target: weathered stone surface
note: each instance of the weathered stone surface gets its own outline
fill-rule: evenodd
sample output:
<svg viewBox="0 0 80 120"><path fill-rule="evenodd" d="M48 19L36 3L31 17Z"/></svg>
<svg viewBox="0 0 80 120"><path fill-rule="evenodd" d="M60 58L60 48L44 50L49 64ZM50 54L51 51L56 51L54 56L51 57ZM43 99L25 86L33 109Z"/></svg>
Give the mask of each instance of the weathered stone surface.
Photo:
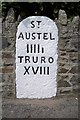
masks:
<svg viewBox="0 0 80 120"><path fill-rule="evenodd" d="M4 49L7 48L11 50L16 48L14 48L15 46L15 42L16 30L15 17L14 11L13 8L9 8L11 9L8 11L8 14L5 21L4 21L2 25L3 27L3 39L2 37L3 41L3 47Z"/></svg>
<svg viewBox="0 0 80 120"><path fill-rule="evenodd" d="M79 16L75 16L77 17L74 17L72 22L69 23L67 27L68 27L68 37L72 37L69 39L71 39L68 43L66 47L66 51L69 52L78 52L78 37L79 23ZM74 61L75 63L75 60Z"/></svg>
<svg viewBox="0 0 80 120"><path fill-rule="evenodd" d="M15 85L13 84L3 84L2 89L3 93L2 94L2 98L14 98L15 96Z"/></svg>
<svg viewBox="0 0 80 120"><path fill-rule="evenodd" d="M0 33L2 33L2 18L0 18Z"/></svg>
<svg viewBox="0 0 80 120"><path fill-rule="evenodd" d="M62 67L66 64L64 63L58 63L60 67L61 65Z"/></svg>
<svg viewBox="0 0 80 120"><path fill-rule="evenodd" d="M78 75L73 75L70 80L70 82L74 85L78 85Z"/></svg>
<svg viewBox="0 0 80 120"><path fill-rule="evenodd" d="M0 58L2 58L2 51L0 51Z"/></svg>
<svg viewBox="0 0 80 120"><path fill-rule="evenodd" d="M73 41L72 44L75 48L77 51L78 49L78 42L77 42ZM77 39L75 40L77 41Z"/></svg>
<svg viewBox="0 0 80 120"><path fill-rule="evenodd" d="M0 74L0 83L2 83L2 74Z"/></svg>
<svg viewBox="0 0 80 120"><path fill-rule="evenodd" d="M72 74L78 73L78 66L74 66L70 69L69 73L74 73Z"/></svg>
<svg viewBox="0 0 80 120"><path fill-rule="evenodd" d="M78 66L77 65L78 69L78 75L80 72L80 64L77 64Z"/></svg>
<svg viewBox="0 0 80 120"><path fill-rule="evenodd" d="M80 41L78 43L78 50L80 53ZM80 40L80 38L78 39Z"/></svg>
<svg viewBox="0 0 80 120"><path fill-rule="evenodd" d="M59 88L58 89L58 94L63 94L61 95L70 94L72 92L72 88L70 87L61 87Z"/></svg>
<svg viewBox="0 0 80 120"><path fill-rule="evenodd" d="M73 63L78 63L78 53L72 52L70 53L69 54L69 61Z"/></svg>
<svg viewBox="0 0 80 120"><path fill-rule="evenodd" d="M80 83L80 75L78 73L78 83ZM80 86L79 85L79 87L80 87Z"/></svg>
<svg viewBox="0 0 80 120"><path fill-rule="evenodd" d="M70 39L71 39L73 35L73 31L72 24L71 23L67 25L68 33L67 34L67 38Z"/></svg>
<svg viewBox="0 0 80 120"><path fill-rule="evenodd" d="M65 40L60 38L58 44L58 46L59 52L60 50L65 52L66 48L66 44Z"/></svg>
<svg viewBox="0 0 80 120"><path fill-rule="evenodd" d="M59 60L63 62L66 62L67 64L68 60L68 56L64 57L59 57Z"/></svg>
<svg viewBox="0 0 80 120"><path fill-rule="evenodd" d="M66 50L66 46L64 47L65 46L58 48L60 50L64 52Z"/></svg>
<svg viewBox="0 0 80 120"><path fill-rule="evenodd" d="M2 18L0 18L0 51L2 48Z"/></svg>
<svg viewBox="0 0 80 120"><path fill-rule="evenodd" d="M60 23L63 25L67 25L67 16L64 10L60 10L59 13L59 18L58 18Z"/></svg>
<svg viewBox="0 0 80 120"><path fill-rule="evenodd" d="M74 33L78 34L79 26L79 16L75 16L73 19L72 23L73 25L73 33L76 34Z"/></svg>
<svg viewBox="0 0 80 120"><path fill-rule="evenodd" d="M65 74L64 75L58 74L58 81L62 81L70 79L69 78L69 76Z"/></svg>
<svg viewBox="0 0 80 120"><path fill-rule="evenodd" d="M67 26L68 30L68 32L67 37L70 38L72 37L73 39L75 34L76 35L78 36L79 26L79 16L77 16L73 18L72 22L69 22Z"/></svg>
<svg viewBox="0 0 80 120"><path fill-rule="evenodd" d="M2 83L0 83L0 95L2 92Z"/></svg>
<svg viewBox="0 0 80 120"><path fill-rule="evenodd" d="M78 48L77 48L72 44L71 43L66 47L66 51L69 52L78 52Z"/></svg>
<svg viewBox="0 0 80 120"><path fill-rule="evenodd" d="M7 59L9 58L4 58L3 61L3 65L6 66L14 66L14 65L15 61L14 63L15 59L13 58L11 58Z"/></svg>
<svg viewBox="0 0 80 120"><path fill-rule="evenodd" d="M3 63L2 58L0 58L0 67L2 67L4 62Z"/></svg>
<svg viewBox="0 0 80 120"><path fill-rule="evenodd" d="M77 35L73 34L72 39L72 43L74 44L75 42L78 46L79 38L78 33Z"/></svg>
<svg viewBox="0 0 80 120"><path fill-rule="evenodd" d="M11 90L13 91L9 90L11 91L6 91L4 92L3 90L2 94L2 98L4 99L5 98L15 98L15 91Z"/></svg>
<svg viewBox="0 0 80 120"><path fill-rule="evenodd" d="M68 71L68 69L64 68L62 68L57 72L62 73L67 73Z"/></svg>
<svg viewBox="0 0 80 120"><path fill-rule="evenodd" d="M80 84L77 85L74 85L73 88L73 92L76 92L77 94L80 93L80 89L78 85Z"/></svg>
<svg viewBox="0 0 80 120"><path fill-rule="evenodd" d="M0 69L0 73L13 73L15 69L14 68L13 66L6 66L1 68Z"/></svg>
<svg viewBox="0 0 80 120"><path fill-rule="evenodd" d="M15 76L16 78L15 73L6 73L4 74L3 72L2 77L2 82L5 83L15 83Z"/></svg>
<svg viewBox="0 0 80 120"><path fill-rule="evenodd" d="M10 8L7 15L6 20L6 22L10 23L14 23L15 21L15 13L13 9L14 8ZM6 25L7 25L7 24L6 23Z"/></svg>
<svg viewBox="0 0 80 120"><path fill-rule="evenodd" d="M65 79L61 80L58 82L58 87L71 87L71 85L66 81L63 80Z"/></svg>
<svg viewBox="0 0 80 120"><path fill-rule="evenodd" d="M15 55L14 51L2 51L2 58L8 58L6 59L10 58L14 58L15 56Z"/></svg>
<svg viewBox="0 0 80 120"><path fill-rule="evenodd" d="M59 25L59 37L62 38L66 38L67 36L67 31L68 33L67 28L66 26Z"/></svg>
<svg viewBox="0 0 80 120"><path fill-rule="evenodd" d="M5 26L5 22L6 21L2 22L2 29L3 33L2 31L2 37L6 37L7 38Z"/></svg>
<svg viewBox="0 0 80 120"><path fill-rule="evenodd" d="M62 52L61 55L62 56L66 56L66 52Z"/></svg>
<svg viewBox="0 0 80 120"><path fill-rule="evenodd" d="M64 34L60 33L59 32L59 37L63 39L66 39L67 37L67 33Z"/></svg>
<svg viewBox="0 0 80 120"><path fill-rule="evenodd" d="M21 15L19 15L17 20L18 24L22 21L22 19Z"/></svg>
<svg viewBox="0 0 80 120"><path fill-rule="evenodd" d="M2 49L6 48L7 46L8 48L8 44L9 45L6 37L4 36L2 36Z"/></svg>

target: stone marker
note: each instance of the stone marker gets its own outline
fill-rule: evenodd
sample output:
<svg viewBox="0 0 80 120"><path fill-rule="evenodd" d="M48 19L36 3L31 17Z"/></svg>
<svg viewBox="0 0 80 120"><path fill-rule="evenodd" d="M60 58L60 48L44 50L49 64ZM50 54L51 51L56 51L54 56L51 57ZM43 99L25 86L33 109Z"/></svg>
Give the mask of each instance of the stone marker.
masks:
<svg viewBox="0 0 80 120"><path fill-rule="evenodd" d="M41 16L33 16L25 19L19 24L17 32L16 41L16 94L17 98L48 98L54 96L56 96L57 88L56 78L57 76L57 60L58 56L57 52L58 40L58 30L56 24L50 18Z"/></svg>

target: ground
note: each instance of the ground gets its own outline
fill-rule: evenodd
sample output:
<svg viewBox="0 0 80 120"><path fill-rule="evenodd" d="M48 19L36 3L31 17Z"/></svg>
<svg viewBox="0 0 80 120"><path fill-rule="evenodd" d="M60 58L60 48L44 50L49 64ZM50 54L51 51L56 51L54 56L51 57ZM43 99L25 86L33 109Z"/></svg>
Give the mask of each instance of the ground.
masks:
<svg viewBox="0 0 80 120"><path fill-rule="evenodd" d="M47 99L39 100L35 99L31 100L27 99L4 99L3 102L3 119L4 117L7 118L78 118L78 99L77 95L73 96L69 96L71 95L68 96L64 96L54 97L50 99L49 98Z"/></svg>

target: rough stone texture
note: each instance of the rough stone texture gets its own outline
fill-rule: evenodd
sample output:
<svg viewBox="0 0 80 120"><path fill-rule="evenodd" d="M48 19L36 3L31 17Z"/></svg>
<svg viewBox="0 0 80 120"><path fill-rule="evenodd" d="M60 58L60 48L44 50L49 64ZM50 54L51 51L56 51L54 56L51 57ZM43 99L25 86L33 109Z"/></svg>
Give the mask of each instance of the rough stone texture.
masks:
<svg viewBox="0 0 80 120"><path fill-rule="evenodd" d="M2 60L2 50L1 52L2 48L2 35L1 37L2 33L2 19L0 17L0 69L3 65ZM0 119L2 119L2 74L0 74Z"/></svg>
<svg viewBox="0 0 80 120"><path fill-rule="evenodd" d="M2 19L0 17L0 51L2 48L2 35L1 37L2 31Z"/></svg>
<svg viewBox="0 0 80 120"><path fill-rule="evenodd" d="M77 93L78 89L78 79L77 81L78 74L77 74L79 70L78 67L78 50L79 46L78 48L79 37L80 29L79 30L80 24L79 22L80 20L79 16L75 16L72 21L68 20L65 11L61 10L59 12L59 20L58 18L57 24L59 29L59 33L58 54L59 55L58 58L58 78L57 76L58 84L58 95L61 94L59 95L64 94L68 94L66 93L70 94L70 92L74 92L76 91ZM76 76L76 80L75 78L74 76Z"/></svg>
<svg viewBox="0 0 80 120"><path fill-rule="evenodd" d="M59 85L58 87L70 87L72 86L66 81L63 80L65 79L61 80L58 82L58 86Z"/></svg>
<svg viewBox="0 0 80 120"><path fill-rule="evenodd" d="M2 26L3 30L2 39L3 43L2 41L2 49L3 47L2 52L2 62L3 66L1 66L0 71L1 74L1 68L2 70L2 81L3 83L2 88L3 92L2 97L4 98L8 98L6 97L11 98L15 98L15 73L14 75L15 71L15 44L16 40L15 42L16 34L16 23L14 15L14 10L11 8L8 12L7 16L5 21L3 21Z"/></svg>
<svg viewBox="0 0 80 120"><path fill-rule="evenodd" d="M74 73L78 73L78 66L74 66L70 69L69 73L76 74Z"/></svg>
<svg viewBox="0 0 80 120"><path fill-rule="evenodd" d="M3 41L2 48L8 50L15 50L15 45L16 31L16 23L15 19L14 15L15 17L14 11L11 7L10 10L8 12L6 19L3 23L2 25L3 29L3 33L2 38ZM7 48L6 49L6 47L7 47Z"/></svg>
<svg viewBox="0 0 80 120"><path fill-rule="evenodd" d="M2 85L2 90L3 92L2 97L4 98L9 97L7 98L11 98L15 97L15 84L13 83L14 84L10 83L6 83ZM5 91L5 92L4 93L4 91Z"/></svg>
<svg viewBox="0 0 80 120"><path fill-rule="evenodd" d="M60 10L59 13L59 21L61 25L67 25L67 16L64 10ZM64 31L65 31L65 30L64 29Z"/></svg>
<svg viewBox="0 0 80 120"><path fill-rule="evenodd" d="M59 35L58 50L58 66L57 83L57 87L58 85L57 91L57 95L64 95L77 92L78 90L78 82L77 78L79 79L77 74L79 70L78 69L78 62L80 62L80 60L78 60L78 52L80 49L80 41L79 41L80 37L80 20L79 16L75 16L72 21L67 19L67 16L65 12L66 11L60 10L58 20L56 20L56 23L58 27L59 31ZM16 40L15 37L16 31L17 26L21 20L22 19L21 16L19 16L17 21L15 21L14 12L12 8L9 11L5 21L4 21L2 25L3 25L3 41L2 48L3 48L0 52L0 54L2 50L2 54L3 60L2 58L2 63L0 63L0 75L3 71L2 77L3 85L3 96L6 98L15 98L16 93L15 90L15 76L16 78L15 71L15 44ZM1 71L2 67L4 69ZM78 43L78 41L79 42L79 46ZM79 55L80 57L80 52ZM3 65L5 66L2 66Z"/></svg>

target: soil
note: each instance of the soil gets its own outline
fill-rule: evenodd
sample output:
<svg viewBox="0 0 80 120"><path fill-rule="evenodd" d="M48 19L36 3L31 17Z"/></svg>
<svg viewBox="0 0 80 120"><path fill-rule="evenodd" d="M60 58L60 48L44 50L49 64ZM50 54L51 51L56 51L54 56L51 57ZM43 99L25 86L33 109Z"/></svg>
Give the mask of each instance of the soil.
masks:
<svg viewBox="0 0 80 120"><path fill-rule="evenodd" d="M78 118L78 99L77 95L73 96L62 96L56 97L45 99L3 99L2 106L2 114L3 118Z"/></svg>

